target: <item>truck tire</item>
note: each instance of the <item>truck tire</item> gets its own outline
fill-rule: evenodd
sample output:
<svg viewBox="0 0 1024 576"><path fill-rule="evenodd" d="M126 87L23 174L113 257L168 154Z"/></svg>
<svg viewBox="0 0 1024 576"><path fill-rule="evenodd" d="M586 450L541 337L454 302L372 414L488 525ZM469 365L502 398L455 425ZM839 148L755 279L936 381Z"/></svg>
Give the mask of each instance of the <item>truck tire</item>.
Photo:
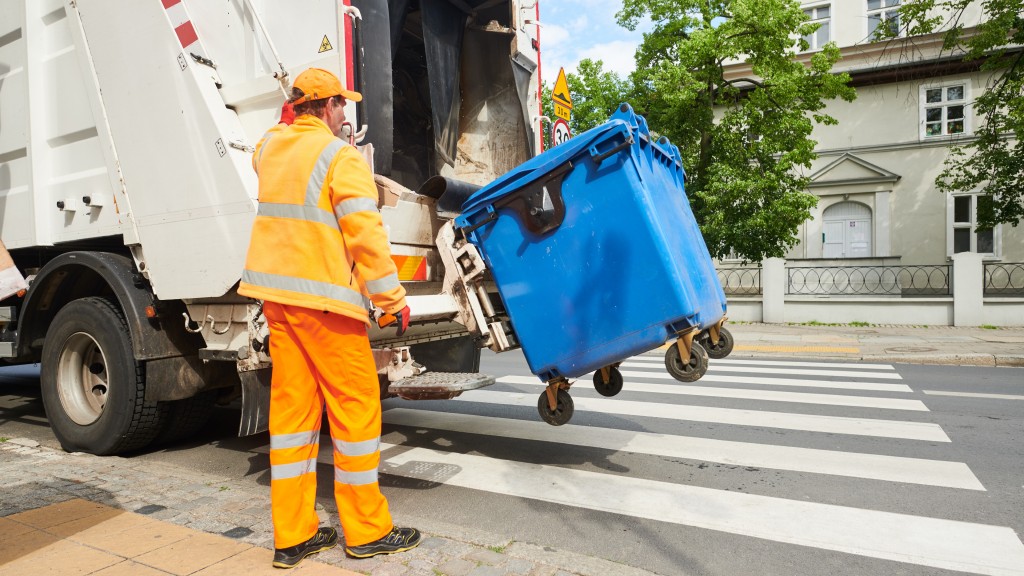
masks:
<svg viewBox="0 0 1024 576"><path fill-rule="evenodd" d="M208 390L189 398L163 403L166 407L166 414L162 415L164 420L161 424L161 429L153 444L167 444L187 439L199 432L209 420L215 408L215 404L220 390Z"/></svg>
<svg viewBox="0 0 1024 576"><path fill-rule="evenodd" d="M128 326L123 312L111 301L98 297L86 297L68 303L56 314L45 336L41 365L42 399L52 430L63 448L68 451L80 451L100 455L109 455L140 449L151 443L159 431L159 424L167 409L155 402L145 402L145 376L143 363L135 360Z"/></svg>

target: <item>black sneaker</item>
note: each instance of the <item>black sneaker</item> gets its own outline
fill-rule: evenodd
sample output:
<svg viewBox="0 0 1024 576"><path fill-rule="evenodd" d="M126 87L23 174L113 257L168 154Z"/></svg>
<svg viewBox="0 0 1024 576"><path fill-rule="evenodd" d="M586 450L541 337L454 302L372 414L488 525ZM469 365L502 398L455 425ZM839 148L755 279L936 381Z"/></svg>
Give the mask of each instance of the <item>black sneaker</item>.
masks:
<svg viewBox="0 0 1024 576"><path fill-rule="evenodd" d="M359 546L346 546L345 551L348 556L355 558L367 558L382 554L391 554L406 551L414 548L420 544L421 538L420 532L414 528L404 528L394 527L389 534L378 540Z"/></svg>
<svg viewBox="0 0 1024 576"><path fill-rule="evenodd" d="M329 527L321 527L312 538L296 546L280 549L276 549L272 565L276 568L283 568L288 569L293 568L307 556L332 548L337 545L338 539L336 529Z"/></svg>

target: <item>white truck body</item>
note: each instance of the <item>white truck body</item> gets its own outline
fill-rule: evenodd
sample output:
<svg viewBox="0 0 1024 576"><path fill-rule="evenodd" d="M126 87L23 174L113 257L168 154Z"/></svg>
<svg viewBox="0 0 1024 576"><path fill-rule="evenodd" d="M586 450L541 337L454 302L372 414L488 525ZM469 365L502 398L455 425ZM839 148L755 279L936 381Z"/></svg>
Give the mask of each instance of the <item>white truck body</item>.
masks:
<svg viewBox="0 0 1024 576"><path fill-rule="evenodd" d="M362 105L349 104L351 131L391 192L383 192L381 209L395 255L426 259L426 276L407 283L414 325L402 340L375 328L370 332L376 346L394 347L470 334L489 343L479 301L467 291L435 244L446 220L435 212L436 199L411 192L432 175L440 175L483 185L539 152L541 140L537 6L534 0L305 0L300 3L275 0L0 0L0 237L32 286L25 298L7 299L11 321L0 335L0 355L15 361L37 361L44 356L46 326L67 302L86 296L116 297L131 327L136 360L150 362L153 377L161 371L156 363L180 357L169 370L202 373L187 349L143 345L138 336L180 325L189 338L202 337L200 361L236 359L240 372L265 367L270 359L253 344L260 329L259 307L234 292L241 274L257 204L257 178L251 166L252 147L277 119L291 78L310 66L328 69L367 97ZM98 252L130 257L131 278L121 287L102 286L107 264L76 266ZM148 400L184 400L207 385L177 386L165 382L163 392L145 391ZM121 292L151 293L155 315L150 328ZM36 281L46 277L46 294L34 294ZM88 278L76 283L72 277L82 267Z"/></svg>

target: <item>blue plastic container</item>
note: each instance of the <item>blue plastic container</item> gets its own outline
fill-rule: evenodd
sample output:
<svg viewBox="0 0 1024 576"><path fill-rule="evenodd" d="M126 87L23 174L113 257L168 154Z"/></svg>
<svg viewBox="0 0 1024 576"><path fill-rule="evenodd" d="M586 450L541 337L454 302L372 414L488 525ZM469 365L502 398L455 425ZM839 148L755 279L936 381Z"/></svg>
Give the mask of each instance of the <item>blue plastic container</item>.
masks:
<svg viewBox="0 0 1024 576"><path fill-rule="evenodd" d="M666 141L651 142L646 122L624 103L608 122L528 161L469 197L456 224L480 251L494 279L532 372L545 381L559 376L576 377L659 346L689 327L705 328L721 320L727 304L711 259L684 193L684 174L678 149Z"/></svg>

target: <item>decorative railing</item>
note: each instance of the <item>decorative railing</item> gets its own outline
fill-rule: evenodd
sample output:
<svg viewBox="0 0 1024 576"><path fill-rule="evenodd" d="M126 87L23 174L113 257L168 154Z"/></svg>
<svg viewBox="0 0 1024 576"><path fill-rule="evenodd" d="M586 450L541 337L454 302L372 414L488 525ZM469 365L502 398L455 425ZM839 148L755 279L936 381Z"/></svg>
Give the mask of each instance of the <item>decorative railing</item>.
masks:
<svg viewBox="0 0 1024 576"><path fill-rule="evenodd" d="M1024 263L985 263L984 268L984 296L1024 296Z"/></svg>
<svg viewBox="0 0 1024 576"><path fill-rule="evenodd" d="M787 270L787 295L842 295L947 296L952 294L951 285L951 265L920 265L909 266L794 267Z"/></svg>
<svg viewBox="0 0 1024 576"><path fill-rule="evenodd" d="M720 282L726 295L740 296L745 295L758 295L762 294L761 280L761 268L729 267L724 268L717 268L717 274Z"/></svg>

